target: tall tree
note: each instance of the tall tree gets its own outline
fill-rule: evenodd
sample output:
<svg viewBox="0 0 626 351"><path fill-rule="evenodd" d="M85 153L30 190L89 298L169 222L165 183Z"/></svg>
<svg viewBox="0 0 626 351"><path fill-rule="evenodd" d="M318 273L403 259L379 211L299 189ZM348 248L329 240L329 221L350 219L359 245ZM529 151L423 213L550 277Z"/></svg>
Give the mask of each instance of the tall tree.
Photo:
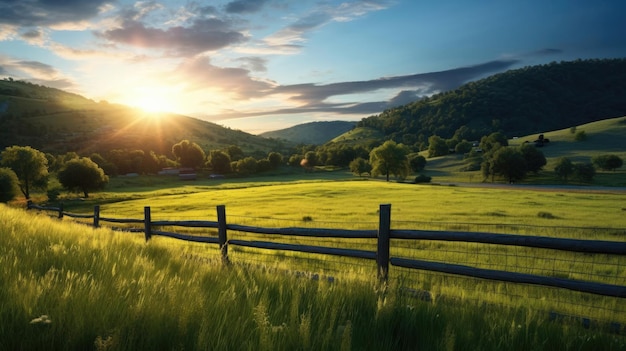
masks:
<svg viewBox="0 0 626 351"><path fill-rule="evenodd" d="M492 173L501 175L511 183L522 179L526 176L527 170L526 163L522 154L519 150L511 147L501 147L493 154L492 163Z"/></svg>
<svg viewBox="0 0 626 351"><path fill-rule="evenodd" d="M58 175L59 182L68 190L73 191L82 191L86 199L89 192L103 189L109 180L102 169L94 162L90 159L82 156L81 158L68 161L59 172Z"/></svg>
<svg viewBox="0 0 626 351"><path fill-rule="evenodd" d="M447 155L449 151L449 147L444 139L436 135L432 135L428 140L429 145L428 150L428 157L435 157L440 156Z"/></svg>
<svg viewBox="0 0 626 351"><path fill-rule="evenodd" d="M267 158L269 162L272 169L277 169L283 162L283 157L280 153L276 152L270 152Z"/></svg>
<svg viewBox="0 0 626 351"><path fill-rule="evenodd" d="M417 153L413 153L408 155L409 164L412 171L416 173L419 172L425 168L427 162L425 157Z"/></svg>
<svg viewBox="0 0 626 351"><path fill-rule="evenodd" d="M520 151L526 163L527 171L530 172L537 173L548 163L544 155L536 146L529 144L521 144Z"/></svg>
<svg viewBox="0 0 626 351"><path fill-rule="evenodd" d="M206 164L213 172L220 174L225 174L231 172L231 159L229 155L225 152L217 150L213 150L209 152Z"/></svg>
<svg viewBox="0 0 626 351"><path fill-rule="evenodd" d="M569 176L570 176L574 173L575 169L573 164L571 160L570 159L566 157L561 157L563 158L560 158L557 164L554 169L556 173L558 178L563 180L567 182Z"/></svg>
<svg viewBox="0 0 626 351"><path fill-rule="evenodd" d="M383 173L386 177L387 182L391 173L397 177L405 178L409 173L409 164L407 156L410 151L404 144L398 144L392 140L388 140L382 145L373 149L370 153L370 163L372 166L372 175L376 176Z"/></svg>
<svg viewBox="0 0 626 351"><path fill-rule="evenodd" d="M178 143L172 146L172 153L176 156L177 160L182 167L198 168L204 164L205 154L201 147L197 144L188 140L183 140Z"/></svg>
<svg viewBox="0 0 626 351"><path fill-rule="evenodd" d="M18 177L20 190L27 200L30 199L30 189L45 189L47 186L48 178L47 159L44 153L29 146L12 146L6 148L0 155L0 164L13 170Z"/></svg>

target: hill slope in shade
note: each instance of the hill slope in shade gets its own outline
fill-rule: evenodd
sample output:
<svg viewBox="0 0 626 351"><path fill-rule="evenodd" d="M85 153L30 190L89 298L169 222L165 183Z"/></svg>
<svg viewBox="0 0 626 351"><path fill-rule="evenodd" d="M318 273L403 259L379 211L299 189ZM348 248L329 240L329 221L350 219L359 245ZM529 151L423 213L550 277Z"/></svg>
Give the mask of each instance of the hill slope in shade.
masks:
<svg viewBox="0 0 626 351"><path fill-rule="evenodd" d="M323 144L344 133L354 128L357 122L343 121L320 121L301 124L292 127L274 131L266 132L259 135L263 137L281 139L300 144L314 144L316 145Z"/></svg>
<svg viewBox="0 0 626 351"><path fill-rule="evenodd" d="M440 93L406 105L387 110L380 114L363 119L357 126L375 129L384 134L384 139L389 139L422 149L427 147L428 138L434 134L446 139L454 137L459 139L476 140L495 131L500 131L510 137L560 129L604 119L626 115L626 58L605 60L581 60L528 67L512 70L464 85L452 91Z"/></svg>
<svg viewBox="0 0 626 351"><path fill-rule="evenodd" d="M0 149L14 145L29 145L42 151L53 153L63 153L71 151L86 155L95 152L104 153L112 149L133 149L152 150L160 154L168 154L173 144L185 139L198 143L205 150L220 149L232 145L237 145L249 155L266 155L270 151L284 151L287 145L284 141L271 140L223 127L213 123L185 116L170 113L160 114L152 114L125 106L101 102L97 103L78 95L21 81L1 80L0 85Z"/></svg>

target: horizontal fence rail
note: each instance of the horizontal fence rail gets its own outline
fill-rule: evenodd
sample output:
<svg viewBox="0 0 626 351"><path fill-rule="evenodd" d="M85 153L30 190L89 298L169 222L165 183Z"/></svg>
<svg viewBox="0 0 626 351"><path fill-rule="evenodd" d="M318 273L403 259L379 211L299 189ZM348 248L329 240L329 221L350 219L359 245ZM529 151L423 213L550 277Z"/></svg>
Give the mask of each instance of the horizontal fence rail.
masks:
<svg viewBox="0 0 626 351"><path fill-rule="evenodd" d="M570 239L535 236L476 232L416 230L405 230L391 229L390 223L391 205L385 204L379 206L379 228L375 230L356 230L321 228L267 228L227 223L224 205L217 206L217 221L192 220L188 221L152 221L150 207L144 207L144 219L119 219L100 217L100 206L94 206L94 215L74 214L63 211L63 207L45 207L28 203L28 209L58 212L58 219L67 216L72 218L93 219L93 226L98 227L100 222L131 224L143 224L143 228L115 228L132 232L143 232L147 242L154 235L188 241L219 245L223 262L229 262L228 246L237 246L273 250L292 251L372 260L376 261L379 280L384 282L388 280L389 265L393 266L507 282L547 286L611 297L626 298L626 286L506 271L474 267L470 266L390 256L391 240L448 241L524 247L555 250L586 254L604 254L626 256L626 242ZM228 239L227 230L245 233L284 236L351 239L377 239L376 251L309 245L283 243L270 241ZM157 230L153 227L166 227L213 228L218 230L218 237L193 235Z"/></svg>

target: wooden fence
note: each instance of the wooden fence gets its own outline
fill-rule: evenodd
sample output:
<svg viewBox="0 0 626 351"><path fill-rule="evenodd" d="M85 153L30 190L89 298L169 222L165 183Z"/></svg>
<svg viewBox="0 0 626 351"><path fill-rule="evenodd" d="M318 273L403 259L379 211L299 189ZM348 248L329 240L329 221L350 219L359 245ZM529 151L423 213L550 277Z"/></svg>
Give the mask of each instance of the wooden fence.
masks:
<svg viewBox="0 0 626 351"><path fill-rule="evenodd" d="M286 228L266 228L227 223L225 205L217 206L217 221L152 221L150 207L144 207L144 219L121 219L101 217L99 206L94 206L94 214L73 214L64 211L62 205L58 207L43 207L29 203L27 208L48 211L56 211L59 219L65 216L76 218L93 219L93 227L99 227L101 222L132 224L143 224L141 228L133 228L124 230L144 233L147 242L154 235L196 242L219 245L222 261L228 263L228 246L237 246L276 250L282 250L374 260L377 264L378 278L384 282L388 280L389 266L393 266L452 274L499 281L547 286L612 297L626 298L626 286L584 281L473 267L469 266L403 258L390 256L391 239L465 242L549 249L589 254L605 254L626 256L626 242L568 239L521 235L450 231L412 230L396 230L391 228L391 205L387 204L380 205L378 230L356 230L290 227ZM377 239L377 250L373 251L262 241L236 240L228 240L228 230L248 233L303 237L357 239ZM199 236L156 230L155 227L174 227L203 228L215 228L218 232L217 237Z"/></svg>

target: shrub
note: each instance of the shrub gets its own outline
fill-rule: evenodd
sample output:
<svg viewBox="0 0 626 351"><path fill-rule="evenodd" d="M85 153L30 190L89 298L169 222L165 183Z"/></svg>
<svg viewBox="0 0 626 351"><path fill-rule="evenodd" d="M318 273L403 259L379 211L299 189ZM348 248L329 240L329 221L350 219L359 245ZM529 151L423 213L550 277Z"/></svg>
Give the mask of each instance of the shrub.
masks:
<svg viewBox="0 0 626 351"><path fill-rule="evenodd" d="M574 137L575 141L583 141L587 140L587 135L584 130L582 131L577 131Z"/></svg>
<svg viewBox="0 0 626 351"><path fill-rule="evenodd" d="M432 178L430 176L426 176L426 175L421 174L417 176L414 181L415 184L420 183L428 183L430 182Z"/></svg>
<svg viewBox="0 0 626 351"><path fill-rule="evenodd" d="M558 218L549 212L541 211L536 215L540 218L551 219L553 219Z"/></svg>
<svg viewBox="0 0 626 351"><path fill-rule="evenodd" d="M14 199L18 194L19 190L18 183L19 181L16 174L9 168L0 168L0 201L5 203Z"/></svg>

